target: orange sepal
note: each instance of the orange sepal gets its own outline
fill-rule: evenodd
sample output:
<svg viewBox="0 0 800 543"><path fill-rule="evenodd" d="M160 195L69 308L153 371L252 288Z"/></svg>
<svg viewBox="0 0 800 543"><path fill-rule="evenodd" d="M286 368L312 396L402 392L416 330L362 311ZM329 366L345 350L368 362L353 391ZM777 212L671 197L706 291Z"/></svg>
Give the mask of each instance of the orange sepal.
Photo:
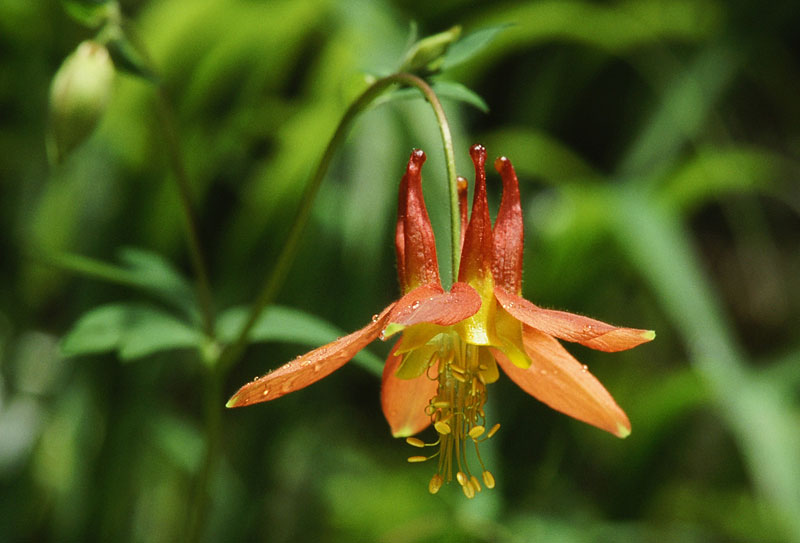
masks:
<svg viewBox="0 0 800 543"><path fill-rule="evenodd" d="M495 296L504 309L519 321L546 334L568 341L575 342L594 349L609 352L627 350L654 339L655 332L647 330L618 327L590 318L562 311L543 309L523 298L507 292L499 287L495 287Z"/></svg>
<svg viewBox="0 0 800 543"><path fill-rule="evenodd" d="M501 175L503 182L503 190L501 202L493 232L493 249L492 272L496 284L510 292L521 295L524 234L524 227L517 176L510 161L504 157L499 157L494 164L495 168Z"/></svg>
<svg viewBox="0 0 800 543"><path fill-rule="evenodd" d="M528 326L523 326L523 343L532 365L527 369L522 369L515 365L500 351L496 349L491 350L501 368L523 390L552 408L565 414L609 432L621 438L627 437L631 430L629 419L603 386L584 366L568 353L558 341L552 337Z"/></svg>
<svg viewBox="0 0 800 543"><path fill-rule="evenodd" d="M275 399L289 393L303 388L327 376L345 364L363 348L377 337L388 322L394 303L383 311L380 316L363 328L339 339L316 349L241 387L227 403L226 407L241 407Z"/></svg>
<svg viewBox="0 0 800 543"><path fill-rule="evenodd" d="M414 435L428 427L431 422L430 416L425 414L425 410L431 398L435 396L437 389L438 381L428 378L425 373L415 379L398 379L395 374L404 357L395 355L399 343L394 346L387 359L383 373L381 393L382 410L394 437L406 437ZM433 367L433 375L438 374L438 362Z"/></svg>
<svg viewBox="0 0 800 543"><path fill-rule="evenodd" d="M420 286L407 294L397 301L389 319L390 323L405 326L409 326L421 323L428 323L443 326L449 326L457 323L475 314L481 308L481 297L468 283L454 283L449 293L445 292L438 283Z"/></svg>

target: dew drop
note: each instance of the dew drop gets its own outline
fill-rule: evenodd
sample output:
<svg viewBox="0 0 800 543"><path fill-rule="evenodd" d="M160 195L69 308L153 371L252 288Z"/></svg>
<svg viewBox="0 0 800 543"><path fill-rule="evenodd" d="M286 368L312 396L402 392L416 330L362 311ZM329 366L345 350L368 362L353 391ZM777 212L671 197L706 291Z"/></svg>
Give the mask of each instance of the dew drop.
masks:
<svg viewBox="0 0 800 543"><path fill-rule="evenodd" d="M543 369L541 371L540 369L540 374L543 375L547 375L547 371Z"/></svg>
<svg viewBox="0 0 800 543"><path fill-rule="evenodd" d="M262 393L264 395L262 396L267 396L269 394L270 390L267 388L265 388Z"/></svg>
<svg viewBox="0 0 800 543"><path fill-rule="evenodd" d="M374 314L371 318L372 322L374 323L378 321L378 314Z"/></svg>
<svg viewBox="0 0 800 543"><path fill-rule="evenodd" d="M588 371L588 366L584 364L583 366L582 364L582 372L585 373Z"/></svg>

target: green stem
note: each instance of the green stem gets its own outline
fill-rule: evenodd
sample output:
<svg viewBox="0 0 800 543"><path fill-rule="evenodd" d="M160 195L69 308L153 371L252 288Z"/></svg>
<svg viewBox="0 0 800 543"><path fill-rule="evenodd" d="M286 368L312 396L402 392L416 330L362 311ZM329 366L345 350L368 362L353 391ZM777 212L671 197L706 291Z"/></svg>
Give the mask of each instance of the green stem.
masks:
<svg viewBox="0 0 800 543"><path fill-rule="evenodd" d="M287 238L271 274L266 279L253 306L249 315L236 340L225 349L219 362L223 374L243 354L248 342L248 335L266 307L272 302L286 277L297 253L302 233L309 219L315 198L336 150L343 142L355 118L389 87L399 84L415 87L421 91L433 109L440 129L446 162L450 192L450 201L453 263L453 278L457 277L460 239L460 222L455 161L451 133L442 105L432 88L422 79L412 74L398 73L379 79L370 85L350 106L342 118L326 148L306 189Z"/></svg>
<svg viewBox="0 0 800 543"><path fill-rule="evenodd" d="M223 375L219 366L209 368L205 375L203 406L206 426L205 431L206 441L202 462L193 484L190 505L187 516L187 529L184 540L190 542L195 542L201 539L209 502L209 482L214 473L221 446L221 407L223 400L222 380Z"/></svg>
<svg viewBox="0 0 800 543"><path fill-rule="evenodd" d="M166 147L180 199L191 259L195 274L195 284L203 322L204 331L210 337L214 338L214 318L210 283L204 256L200 242L193 210L189 178L185 167L175 126L175 119L165 89L159 84L157 92L157 103L158 117L165 137Z"/></svg>

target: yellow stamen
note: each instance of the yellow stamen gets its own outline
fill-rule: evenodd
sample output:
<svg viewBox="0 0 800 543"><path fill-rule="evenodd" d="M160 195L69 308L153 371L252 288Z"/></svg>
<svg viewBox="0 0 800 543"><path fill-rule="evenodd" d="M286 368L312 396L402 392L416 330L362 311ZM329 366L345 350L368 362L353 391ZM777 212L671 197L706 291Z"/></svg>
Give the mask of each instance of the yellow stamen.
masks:
<svg viewBox="0 0 800 543"><path fill-rule="evenodd" d="M477 478L474 475L470 477L470 483L476 492L476 493L481 491L482 489Z"/></svg>
<svg viewBox="0 0 800 543"><path fill-rule="evenodd" d="M423 462L429 459L427 458L429 457L421 456L410 456L412 457L408 457L407 461L410 463L414 463Z"/></svg>
<svg viewBox="0 0 800 543"><path fill-rule="evenodd" d="M468 433L468 434L472 439L476 439L482 435L485 431L485 427L481 425L477 425L472 428Z"/></svg>
<svg viewBox="0 0 800 543"><path fill-rule="evenodd" d="M437 472L431 479L429 483L429 492L432 494L437 494L444 482L442 476Z"/></svg>
<svg viewBox="0 0 800 543"><path fill-rule="evenodd" d="M441 421L434 423L434 427L439 434L444 434L442 435L450 434L452 430L450 426L445 422Z"/></svg>
<svg viewBox="0 0 800 543"><path fill-rule="evenodd" d="M416 447L421 448L425 446L425 444L421 439L413 437L408 437L405 441L410 445Z"/></svg>
<svg viewBox="0 0 800 543"><path fill-rule="evenodd" d="M500 428L500 423L496 423L490 430L488 434L487 435L487 439L490 438L497 433L497 432Z"/></svg>
<svg viewBox="0 0 800 543"><path fill-rule="evenodd" d="M484 483L487 488L491 489L495 487L495 480L492 474L487 470L485 470L482 475Z"/></svg>

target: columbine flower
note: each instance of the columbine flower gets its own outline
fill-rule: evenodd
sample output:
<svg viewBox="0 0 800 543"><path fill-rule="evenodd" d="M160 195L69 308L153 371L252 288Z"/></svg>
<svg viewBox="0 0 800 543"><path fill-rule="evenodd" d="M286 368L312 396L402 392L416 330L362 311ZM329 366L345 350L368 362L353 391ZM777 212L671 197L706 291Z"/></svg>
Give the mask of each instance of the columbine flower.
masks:
<svg viewBox="0 0 800 543"><path fill-rule="evenodd" d="M656 337L653 331L617 327L575 314L539 308L521 297L523 226L517 177L508 158L498 158L494 164L503 179L503 196L493 230L489 214L485 178L486 149L477 144L469 150L477 173L471 217L467 223L467 180L458 179L462 225L462 252L458 280L448 293L441 287L433 232L422 195L421 168L426 158L422 150L413 150L400 186L396 238L398 274L403 296L378 315L364 328L315 350L242 387L226 404L235 407L271 400L304 387L334 372L374 339L402 335L390 352L384 369L381 396L383 412L395 437L406 437L409 444L418 447L439 447L431 456L410 456L410 463L438 458L438 468L428 487L433 494L454 475L466 496L472 498L482 487L467 462L467 443L474 444L484 486L493 489L495 481L480 457L478 444L494 435L500 424L488 429L484 408L487 398L487 386L499 378L498 365L519 387L554 409L623 438L630 433L630 421L599 381L561 346L556 338L576 342L594 349L612 351L629 349ZM430 444L412 436L433 424L438 438Z"/></svg>

